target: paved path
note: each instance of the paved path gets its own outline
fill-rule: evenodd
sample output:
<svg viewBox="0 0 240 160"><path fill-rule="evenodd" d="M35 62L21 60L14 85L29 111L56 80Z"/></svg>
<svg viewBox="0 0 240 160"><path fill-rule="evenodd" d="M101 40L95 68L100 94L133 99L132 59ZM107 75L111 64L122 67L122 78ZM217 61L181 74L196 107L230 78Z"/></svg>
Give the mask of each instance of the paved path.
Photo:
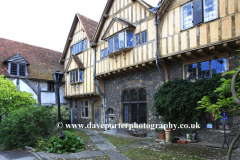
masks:
<svg viewBox="0 0 240 160"><path fill-rule="evenodd" d="M41 160L41 158L36 154L32 154L34 153L29 152L26 150L3 150L5 151L0 151L0 160Z"/></svg>
<svg viewBox="0 0 240 160"><path fill-rule="evenodd" d="M123 154L118 152L116 149L116 147L108 141L96 131L89 130L85 129L79 129L81 130L86 132L86 133L93 142L97 146L100 151L82 151L77 153L65 154L57 154L41 152L37 152L40 156L45 157L45 158L50 160L54 158L70 158L68 159L75 158L90 158L99 157L107 155L112 160L131 160Z"/></svg>

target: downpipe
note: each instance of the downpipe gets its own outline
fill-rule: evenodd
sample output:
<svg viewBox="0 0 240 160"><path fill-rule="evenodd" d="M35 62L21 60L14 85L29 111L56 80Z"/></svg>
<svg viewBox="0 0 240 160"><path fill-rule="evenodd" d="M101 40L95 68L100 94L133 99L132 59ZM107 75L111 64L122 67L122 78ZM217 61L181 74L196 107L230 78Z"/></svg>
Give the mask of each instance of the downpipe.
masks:
<svg viewBox="0 0 240 160"><path fill-rule="evenodd" d="M161 75L163 83L165 83L165 79L163 74L161 70L160 69L160 65L159 67L158 60L159 56L157 52L158 40L157 33L158 35L158 27L157 29L158 24L157 15L157 11L155 14L155 51L156 63L158 70Z"/></svg>
<svg viewBox="0 0 240 160"><path fill-rule="evenodd" d="M100 89L98 83L97 85L96 76L96 47L94 50L94 82L98 90L102 96L103 98L103 105L104 119L104 128L107 128L105 126L106 122L105 109L105 95Z"/></svg>

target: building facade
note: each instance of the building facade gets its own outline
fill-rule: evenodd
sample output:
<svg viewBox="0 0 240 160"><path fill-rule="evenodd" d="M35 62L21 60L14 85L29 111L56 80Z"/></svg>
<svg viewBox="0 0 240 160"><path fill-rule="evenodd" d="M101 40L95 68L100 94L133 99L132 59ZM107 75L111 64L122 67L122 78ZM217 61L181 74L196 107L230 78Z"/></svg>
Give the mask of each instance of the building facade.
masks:
<svg viewBox="0 0 240 160"><path fill-rule="evenodd" d="M152 108L154 101L154 95L162 84L167 81L177 78L189 80L194 82L195 79L207 78L211 78L217 74L222 74L239 66L238 52L234 51L240 47L239 14L239 2L232 0L199 0L191 1L183 0L179 1L175 0L161 1L155 9L143 0L108 0L99 23L94 22L81 15L76 14L61 60L65 67L66 80L65 97L72 101L74 108L74 123L82 123L87 124L90 122L94 123L119 124L142 123L149 124L161 123L153 114ZM197 136L198 140L217 142L222 142L223 139L220 121L212 121L211 115L203 115L198 118L203 127L197 131ZM235 116L230 118L229 122L228 137L229 143L237 133L239 126L239 117ZM87 47L82 51L81 44L87 38ZM206 128L208 123L213 123L212 128ZM148 136L154 135L149 129ZM77 83L73 76L78 77ZM92 27L86 27L88 23Z"/></svg>
<svg viewBox="0 0 240 160"><path fill-rule="evenodd" d="M57 60L60 58L61 54L62 53L51 50L22 43L1 38L0 39L0 75L4 75L16 85L20 91L24 91L32 93L34 98L36 99L39 104L47 106L51 106L56 104L55 91L55 86L54 81L52 75L56 69L58 69L63 72L63 65L59 64ZM60 90L60 102L65 104L63 97L63 92L64 84L62 84Z"/></svg>

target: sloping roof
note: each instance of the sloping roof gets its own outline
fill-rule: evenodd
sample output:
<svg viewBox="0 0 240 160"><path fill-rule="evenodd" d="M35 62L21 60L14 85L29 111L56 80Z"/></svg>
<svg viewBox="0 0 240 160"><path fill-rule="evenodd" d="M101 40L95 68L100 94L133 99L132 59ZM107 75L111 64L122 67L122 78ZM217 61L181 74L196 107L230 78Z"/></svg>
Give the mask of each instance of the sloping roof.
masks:
<svg viewBox="0 0 240 160"><path fill-rule="evenodd" d="M30 65L19 53L20 52L17 53L4 61L3 63L12 62L19 63L23 64Z"/></svg>
<svg viewBox="0 0 240 160"><path fill-rule="evenodd" d="M70 45L71 41L72 38L77 24L79 20L81 22L86 33L88 39L91 43L93 40L94 34L96 29L98 25L98 23L97 22L90 19L78 13L76 13L70 30L65 46L61 57L59 62L63 64L65 57L67 53L67 51Z"/></svg>
<svg viewBox="0 0 240 160"><path fill-rule="evenodd" d="M27 77L30 79L52 80L53 80L52 73L54 73L56 69L58 69L62 72L63 72L63 68L64 66L59 63L59 59L61 55L61 53L59 52L44 48L31 45L24 43L14 41L2 38L0 38L0 75L2 74L6 76L9 76L7 65L2 63L4 62L18 53L30 64L27 68L27 73L28 73Z"/></svg>
<svg viewBox="0 0 240 160"><path fill-rule="evenodd" d="M77 15L82 24L87 35L89 41L92 42L93 37L98 24L97 22L86 17L78 13L77 14Z"/></svg>
<svg viewBox="0 0 240 160"><path fill-rule="evenodd" d="M101 31L106 19L104 16L104 14L108 14L109 11L111 7L114 0L108 0L104 9L99 23L98 24L98 25L94 34L94 37L92 42L97 42L97 41L99 38ZM143 0L131 0L131 1L140 3L141 4L149 10L153 8L152 6Z"/></svg>
<svg viewBox="0 0 240 160"><path fill-rule="evenodd" d="M78 56L77 55L73 55L73 59L74 59L79 69L83 69L84 71L85 68L82 63Z"/></svg>

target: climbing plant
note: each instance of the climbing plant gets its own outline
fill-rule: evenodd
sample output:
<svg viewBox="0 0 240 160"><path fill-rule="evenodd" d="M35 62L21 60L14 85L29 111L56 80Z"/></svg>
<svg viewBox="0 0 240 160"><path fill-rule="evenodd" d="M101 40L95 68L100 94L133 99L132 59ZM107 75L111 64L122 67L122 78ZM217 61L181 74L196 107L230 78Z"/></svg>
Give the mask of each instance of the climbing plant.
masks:
<svg viewBox="0 0 240 160"><path fill-rule="evenodd" d="M203 96L208 96L212 102L216 102L218 98L218 94L212 92L222 84L219 81L222 76L218 75L213 78L197 80L194 82L190 82L186 80L177 79L167 82L161 86L155 95L154 100L154 104L152 107L153 114L154 112L157 117L161 116L161 120L165 122L170 122L176 124L186 123L189 117L192 117L192 122L196 122L198 117L202 111L197 109L197 102L200 101Z"/></svg>

